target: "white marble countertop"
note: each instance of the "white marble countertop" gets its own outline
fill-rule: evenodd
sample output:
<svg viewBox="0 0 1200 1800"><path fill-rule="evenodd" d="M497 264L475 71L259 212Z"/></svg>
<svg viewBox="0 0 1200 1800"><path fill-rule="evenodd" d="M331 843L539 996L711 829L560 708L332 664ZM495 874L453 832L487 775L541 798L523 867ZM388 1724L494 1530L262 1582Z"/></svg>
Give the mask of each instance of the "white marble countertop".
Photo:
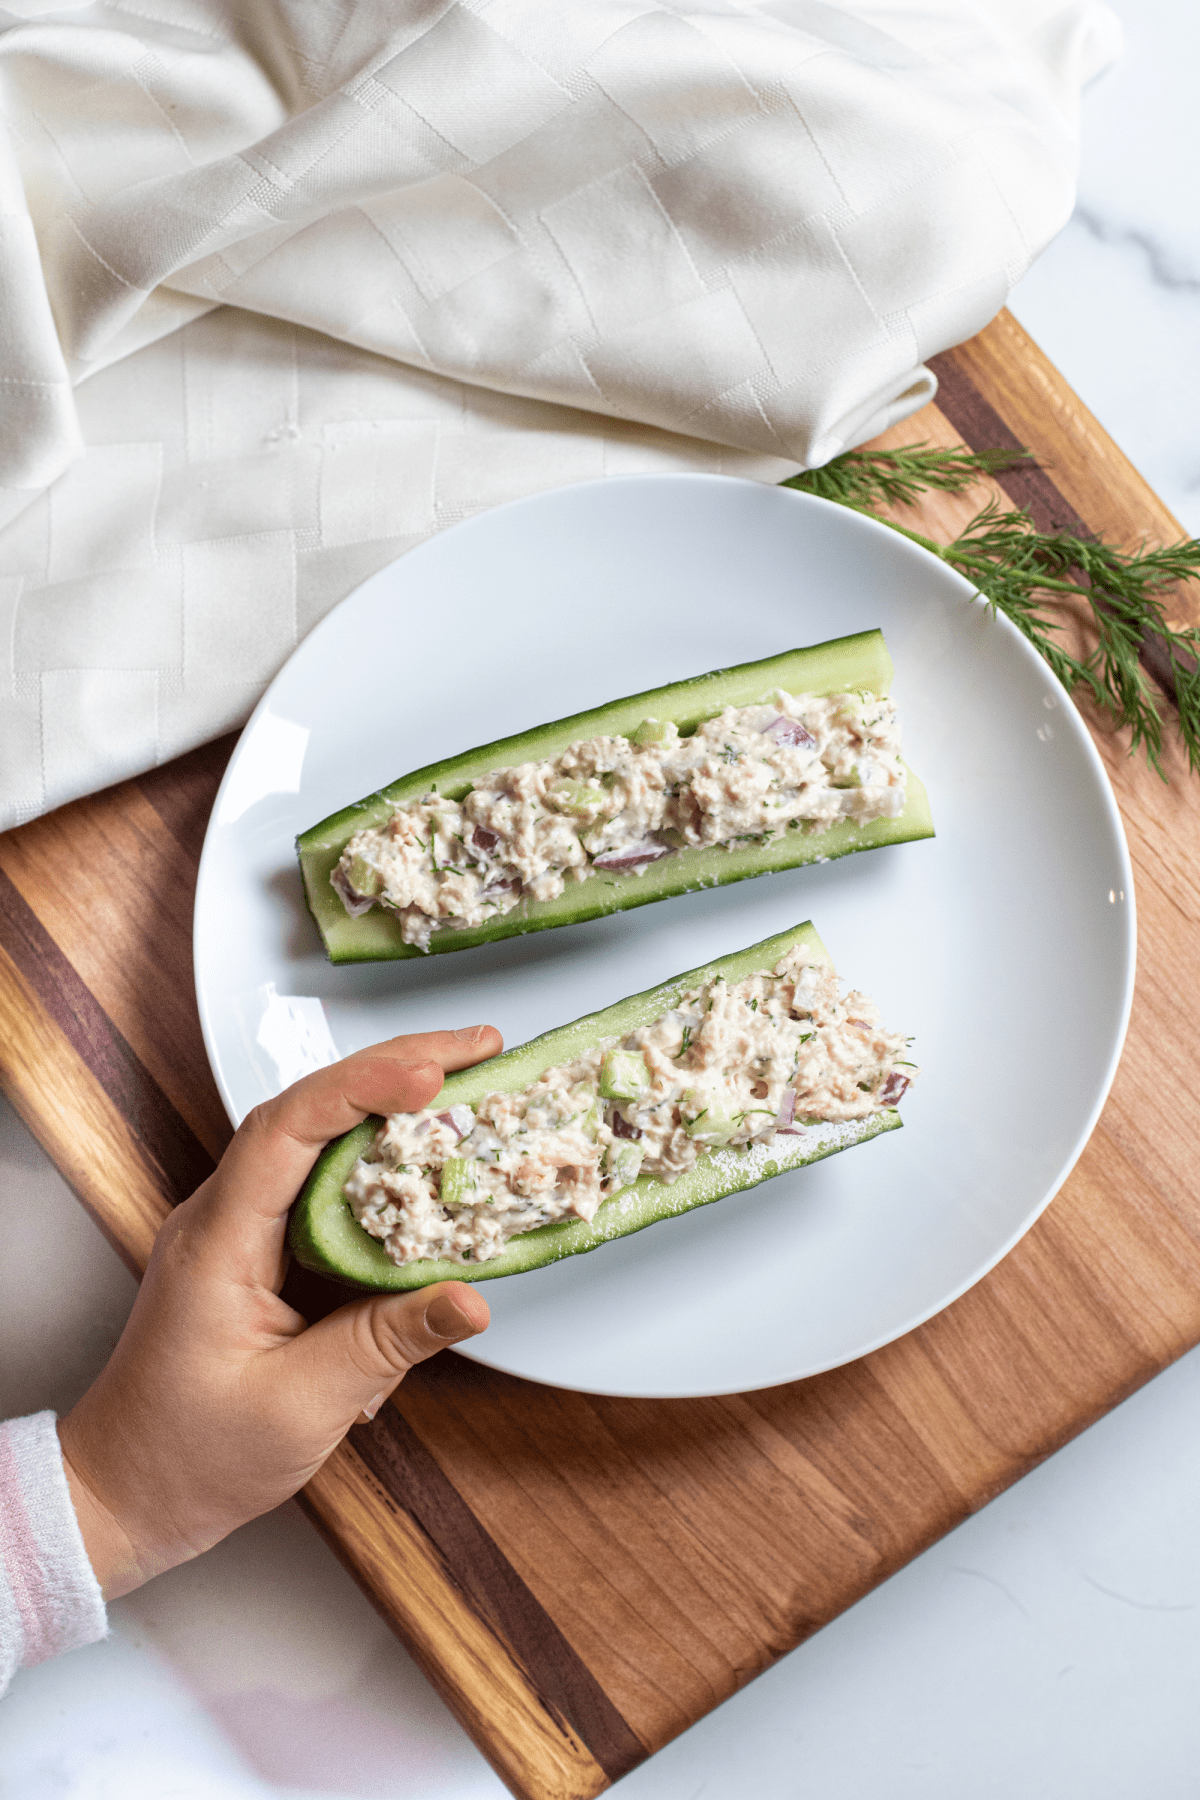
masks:
<svg viewBox="0 0 1200 1800"><path fill-rule="evenodd" d="M1187 1357L622 1783L626 1800L865 1800L1042 1800L1191 1800L1200 1756L1200 1534L1194 1524L1200 1481L1200 1350ZM499 1800L506 1791L297 1509L287 1507L112 1607L112 1638L20 1676L0 1715L0 1794L35 1800ZM1200 370L1200 230L1194 196L1200 125L1191 90L1200 53L1200 12L1182 0L1116 0L1128 34L1126 59L1086 96L1084 168L1078 214L1013 297L1013 309L1190 531L1200 533L1200 447L1191 416ZM0 1110L0 1416L71 1403L105 1359L132 1300L133 1282L11 1113Z"/></svg>
<svg viewBox="0 0 1200 1800"><path fill-rule="evenodd" d="M1083 160L1077 208L1071 221L1013 294L1010 307L1190 533L1200 535L1200 443L1193 410L1200 399L1200 214L1195 183L1200 165L1200 111L1194 100L1195 69L1200 62L1200 10L1189 0L1108 0L1125 28L1126 54L1085 96Z"/></svg>

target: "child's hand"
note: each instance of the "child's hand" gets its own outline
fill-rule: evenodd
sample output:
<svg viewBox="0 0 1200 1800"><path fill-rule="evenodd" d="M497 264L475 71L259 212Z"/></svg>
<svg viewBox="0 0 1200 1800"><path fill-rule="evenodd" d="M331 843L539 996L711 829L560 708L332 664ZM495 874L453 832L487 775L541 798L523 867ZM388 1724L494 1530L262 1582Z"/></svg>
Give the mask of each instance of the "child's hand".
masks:
<svg viewBox="0 0 1200 1800"><path fill-rule="evenodd" d="M107 1598L118 1595L213 1545L235 1528L286 1500L316 1471L357 1418L373 1413L414 1363L487 1327L487 1302L467 1283L443 1283L405 1295L370 1297L353 1302L309 1328L278 1295L287 1261L285 1234L288 1210L323 1146L373 1112L420 1109L435 1099L446 1071L476 1063L501 1049L499 1033L484 1028L398 1038L304 1079L247 1116L211 1178L163 1224L128 1324L104 1372L59 1426L68 1480L89 1557Z"/></svg>

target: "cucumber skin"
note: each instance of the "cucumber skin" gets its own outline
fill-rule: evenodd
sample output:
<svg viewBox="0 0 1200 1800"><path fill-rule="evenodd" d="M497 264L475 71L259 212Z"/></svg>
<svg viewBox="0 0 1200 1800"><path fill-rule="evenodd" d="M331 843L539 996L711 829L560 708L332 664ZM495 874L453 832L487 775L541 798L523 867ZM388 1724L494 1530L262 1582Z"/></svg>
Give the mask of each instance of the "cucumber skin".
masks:
<svg viewBox="0 0 1200 1800"><path fill-rule="evenodd" d="M291 1211L288 1247L303 1266L363 1292L411 1290L445 1280L476 1282L531 1271L719 1199L903 1125L898 1110L888 1109L864 1120L809 1128L812 1135L711 1152L672 1185L646 1175L601 1205L593 1221L563 1220L516 1236L497 1259L477 1265L431 1260L399 1267L355 1220L341 1190L355 1160L370 1143L381 1121L373 1116L325 1148ZM449 1075L438 1098L440 1104L476 1103L492 1092L520 1091L549 1066L574 1059L605 1037L620 1037L668 1012L682 993L722 975L732 984L753 973L770 971L793 945L806 942L815 959L829 965L830 958L810 922L805 923L551 1031L475 1067Z"/></svg>
<svg viewBox="0 0 1200 1800"><path fill-rule="evenodd" d="M390 818L393 807L435 789L446 798L462 799L474 778L498 767L560 754L570 743L593 735L627 733L649 714L691 729L729 704L752 704L777 686L792 692L888 691L894 670L880 631L859 633L640 693L468 751L410 773L383 790L326 818L296 838L306 904L333 964L409 958L461 950L529 932L580 922L676 895L876 847L935 835L924 787L910 770L906 806L899 818L835 825L819 835L792 828L772 844L685 850L649 866L643 875L596 873L548 903L524 901L511 912L481 926L459 931L435 931L428 952L402 942L398 918L380 906L353 920L328 881L351 835Z"/></svg>

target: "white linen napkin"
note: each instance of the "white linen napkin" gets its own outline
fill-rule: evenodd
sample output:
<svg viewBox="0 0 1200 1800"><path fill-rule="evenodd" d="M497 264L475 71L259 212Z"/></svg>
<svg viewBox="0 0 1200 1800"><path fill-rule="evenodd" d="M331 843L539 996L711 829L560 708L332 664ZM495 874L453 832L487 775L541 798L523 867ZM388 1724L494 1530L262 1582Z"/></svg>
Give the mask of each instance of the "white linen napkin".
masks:
<svg viewBox="0 0 1200 1800"><path fill-rule="evenodd" d="M8 825L172 756L235 725L305 631L366 575L447 523L542 486L645 469L715 469L773 481L862 441L927 402L936 386L922 359L981 328L1073 205L1079 87L1117 52L1116 19L1098 0L270 0L119 0L67 10L11 0L0 14L0 410L0 825Z"/></svg>

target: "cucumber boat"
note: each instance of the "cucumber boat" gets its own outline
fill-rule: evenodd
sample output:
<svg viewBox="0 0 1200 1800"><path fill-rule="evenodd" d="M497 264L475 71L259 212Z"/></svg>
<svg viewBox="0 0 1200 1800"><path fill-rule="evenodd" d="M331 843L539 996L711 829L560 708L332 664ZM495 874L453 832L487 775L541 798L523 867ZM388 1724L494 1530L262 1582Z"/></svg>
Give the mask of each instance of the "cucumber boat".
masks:
<svg viewBox="0 0 1200 1800"><path fill-rule="evenodd" d="M896 1106L886 1104L864 1117L828 1122L789 1120L771 1135L737 1148L717 1141L672 1183L644 1174L603 1202L592 1219L566 1218L512 1236L501 1254L479 1263L447 1258L397 1263L357 1221L344 1189L360 1157L371 1147L383 1121L374 1116L324 1149L293 1209L289 1227L289 1247L302 1265L356 1288L376 1291L409 1290L447 1279L478 1281L531 1271L728 1196L902 1126ZM808 965L832 972L832 963L812 924L807 922L544 1034L474 1068L449 1075L435 1105L441 1109L477 1109L488 1095L523 1093L546 1072L594 1052L605 1040L619 1040L662 1019L688 994L720 979L731 987L755 975L768 975L789 954L803 947ZM600 1093L629 1091L617 1081L602 1079ZM608 1069L630 1058L610 1052L605 1060Z"/></svg>
<svg viewBox="0 0 1200 1800"><path fill-rule="evenodd" d="M333 882L352 837L385 827L398 809L431 797L458 804L489 772L556 758L586 739L622 737L643 745L650 722L675 729L683 740L727 708L757 706L778 689L789 695L887 694L894 670L880 631L867 631L642 692L426 766L314 825L296 840L306 902L331 962L347 963L401 958L468 948L524 933L582 921L690 891L935 834L927 798L919 779L908 769L903 809L898 816L836 822L817 832L796 823L766 839L655 850L656 859L640 867L594 866L585 879L573 880L554 897L540 901L525 893L514 907L480 923L457 927L441 922L423 946L404 939L399 913L367 898L355 917ZM575 787L565 806L598 794L598 789Z"/></svg>

